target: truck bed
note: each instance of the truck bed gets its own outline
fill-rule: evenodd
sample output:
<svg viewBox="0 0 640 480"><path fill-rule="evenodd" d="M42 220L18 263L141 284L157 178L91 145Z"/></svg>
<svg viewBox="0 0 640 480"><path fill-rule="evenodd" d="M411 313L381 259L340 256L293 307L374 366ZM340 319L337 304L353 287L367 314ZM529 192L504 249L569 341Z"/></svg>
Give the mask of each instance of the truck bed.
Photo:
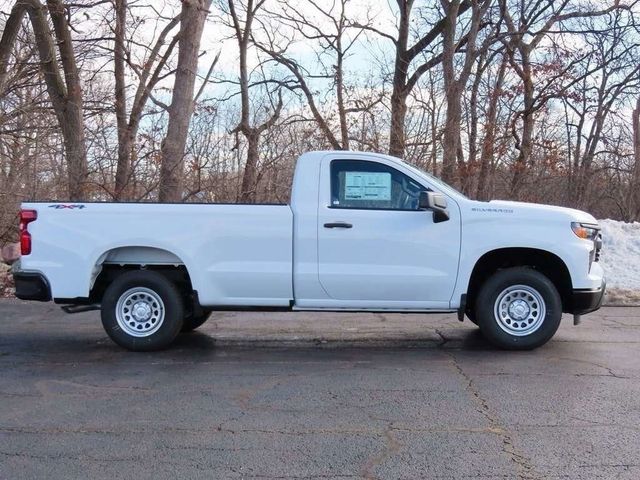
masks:
<svg viewBox="0 0 640 480"><path fill-rule="evenodd" d="M21 259L21 269L43 272L51 285L53 299L86 298L102 264L125 264L134 258L139 262L142 255L147 265L184 265L190 275L193 287L197 291L202 305L240 305L287 306L292 298L292 245L293 215L289 205L183 204L155 203L90 203L28 202L21 208L37 210L37 220L29 225L33 245L32 254Z"/></svg>

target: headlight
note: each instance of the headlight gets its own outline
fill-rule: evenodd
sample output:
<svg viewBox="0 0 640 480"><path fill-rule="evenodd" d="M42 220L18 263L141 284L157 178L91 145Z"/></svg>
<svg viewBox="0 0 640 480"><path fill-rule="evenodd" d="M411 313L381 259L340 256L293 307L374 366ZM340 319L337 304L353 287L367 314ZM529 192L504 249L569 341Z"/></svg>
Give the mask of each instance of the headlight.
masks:
<svg viewBox="0 0 640 480"><path fill-rule="evenodd" d="M597 225L580 223L578 222L572 222L571 227L574 233L580 238L590 240L595 240L598 235L600 229Z"/></svg>

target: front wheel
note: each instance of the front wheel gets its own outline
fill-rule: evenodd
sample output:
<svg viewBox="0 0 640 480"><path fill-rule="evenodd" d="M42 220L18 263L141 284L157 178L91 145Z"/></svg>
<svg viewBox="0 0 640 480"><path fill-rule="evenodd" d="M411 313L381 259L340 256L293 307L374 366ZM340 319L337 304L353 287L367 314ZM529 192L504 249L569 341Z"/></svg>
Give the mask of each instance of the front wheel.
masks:
<svg viewBox="0 0 640 480"><path fill-rule="evenodd" d="M473 324L478 325L478 321L476 317L476 314L475 309L467 309L465 313L467 317Z"/></svg>
<svg viewBox="0 0 640 480"><path fill-rule="evenodd" d="M501 348L516 350L526 350L536 348L544 344L553 337L559 326L562 314L562 305L560 296L554 285L546 276L535 270L523 267L515 267L499 271L489 278L481 289L477 298L475 311L478 324L484 336L493 344Z"/></svg>
<svg viewBox="0 0 640 480"><path fill-rule="evenodd" d="M136 270L121 274L107 288L102 299L101 316L104 329L113 341L126 349L134 351L146 351L157 350L167 347L175 338L183 326L184 308L181 295L175 285L157 271Z"/></svg>

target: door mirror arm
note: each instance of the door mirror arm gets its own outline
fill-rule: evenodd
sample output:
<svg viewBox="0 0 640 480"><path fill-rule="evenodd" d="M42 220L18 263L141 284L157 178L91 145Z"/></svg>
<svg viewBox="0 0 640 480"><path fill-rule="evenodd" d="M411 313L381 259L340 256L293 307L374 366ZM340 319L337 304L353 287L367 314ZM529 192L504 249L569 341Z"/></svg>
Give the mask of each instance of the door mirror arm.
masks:
<svg viewBox="0 0 640 480"><path fill-rule="evenodd" d="M431 210L433 213L433 219L434 223L438 223L446 221L450 219L449 212L447 208L447 199L443 194L430 191L421 191L419 197L419 209L424 210Z"/></svg>

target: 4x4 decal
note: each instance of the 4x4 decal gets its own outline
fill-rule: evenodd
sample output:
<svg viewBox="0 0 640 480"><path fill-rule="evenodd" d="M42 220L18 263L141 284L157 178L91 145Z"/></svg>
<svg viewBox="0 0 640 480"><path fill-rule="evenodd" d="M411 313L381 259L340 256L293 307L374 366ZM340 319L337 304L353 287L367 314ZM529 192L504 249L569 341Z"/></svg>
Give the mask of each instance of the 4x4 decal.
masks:
<svg viewBox="0 0 640 480"><path fill-rule="evenodd" d="M84 209L86 206L82 204L52 204L54 205L49 205L49 208L60 209Z"/></svg>

